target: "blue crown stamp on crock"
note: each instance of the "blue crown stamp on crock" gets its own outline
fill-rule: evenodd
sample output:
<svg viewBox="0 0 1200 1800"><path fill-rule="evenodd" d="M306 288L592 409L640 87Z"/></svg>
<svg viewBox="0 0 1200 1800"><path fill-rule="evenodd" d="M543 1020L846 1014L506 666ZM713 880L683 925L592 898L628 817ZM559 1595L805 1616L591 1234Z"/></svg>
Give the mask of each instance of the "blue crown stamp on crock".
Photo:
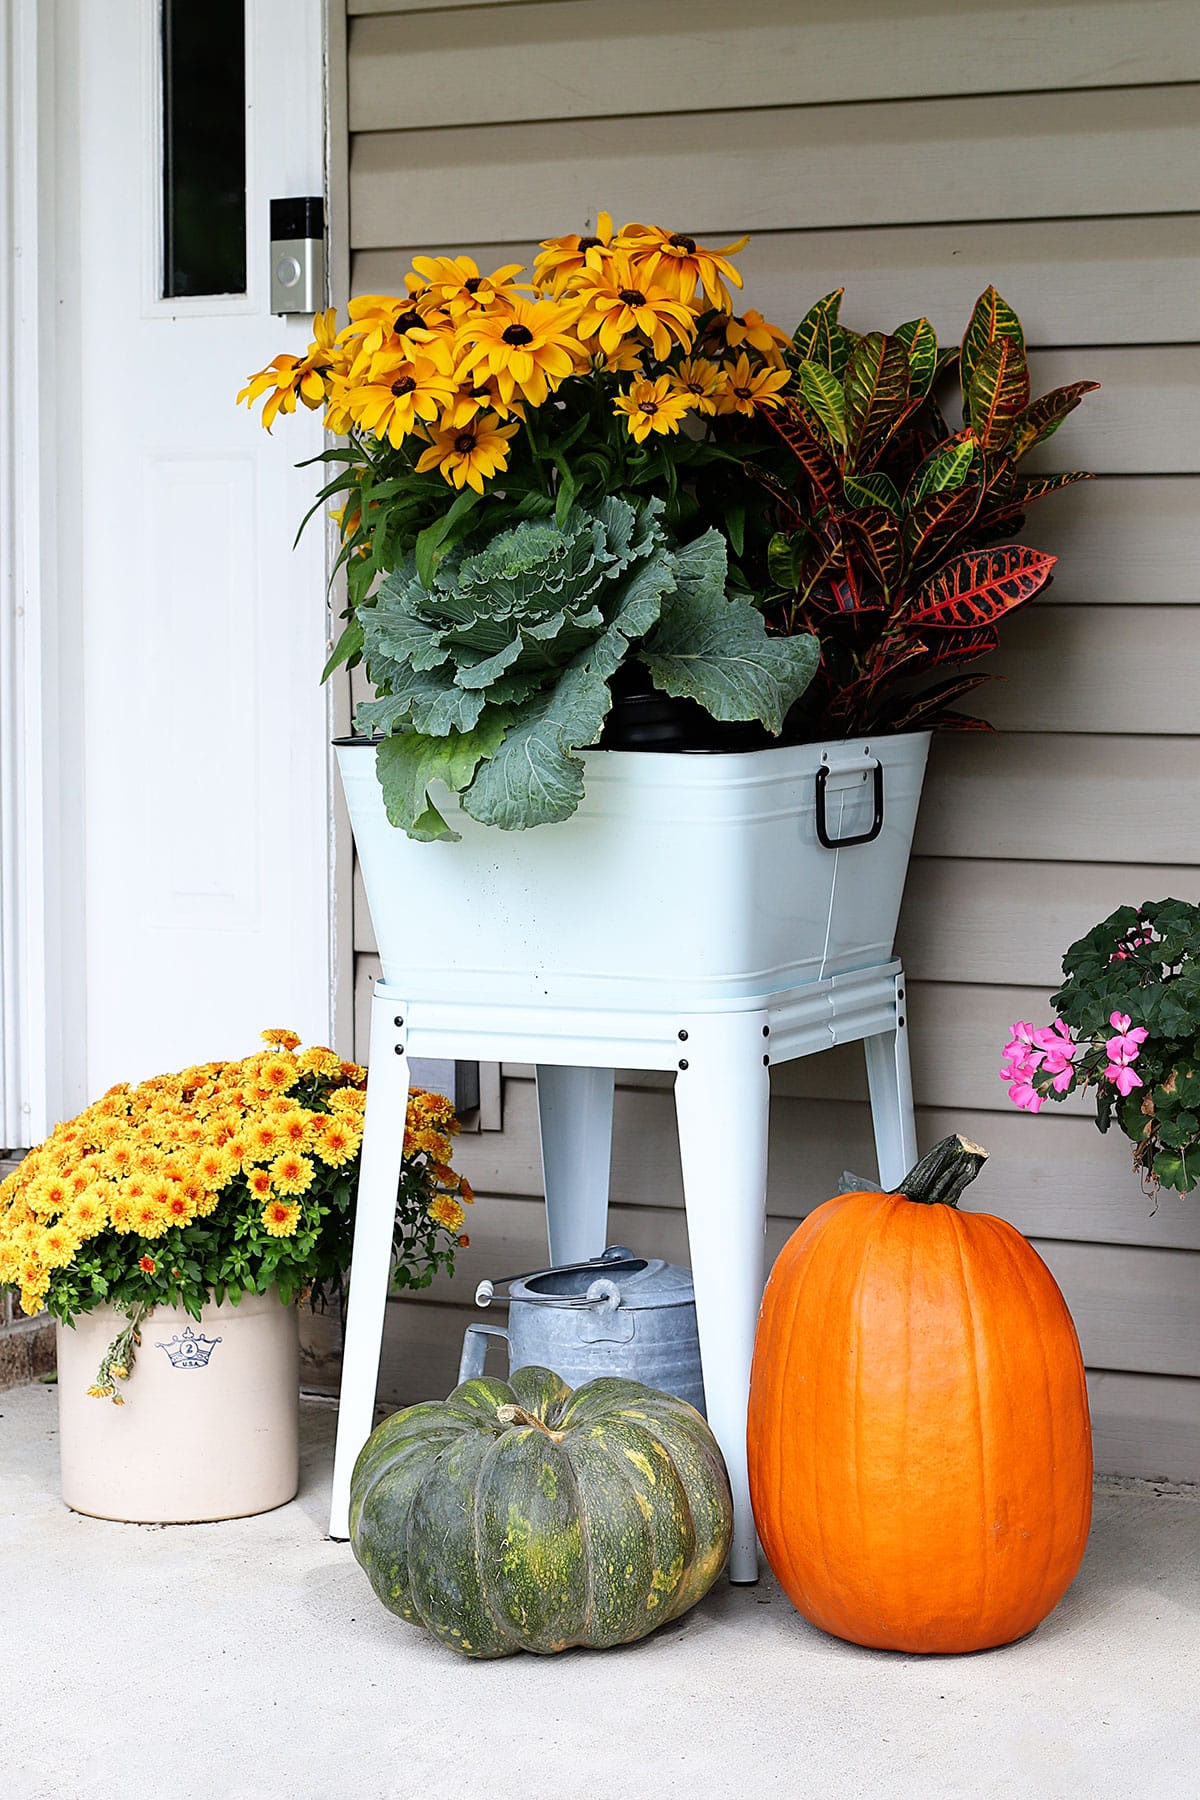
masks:
<svg viewBox="0 0 1200 1800"><path fill-rule="evenodd" d="M203 1334L197 1335L188 1327L183 1332L165 1343L159 1342L155 1345L166 1352L173 1367L189 1369L206 1367L215 1345L222 1341L221 1337L209 1338Z"/></svg>

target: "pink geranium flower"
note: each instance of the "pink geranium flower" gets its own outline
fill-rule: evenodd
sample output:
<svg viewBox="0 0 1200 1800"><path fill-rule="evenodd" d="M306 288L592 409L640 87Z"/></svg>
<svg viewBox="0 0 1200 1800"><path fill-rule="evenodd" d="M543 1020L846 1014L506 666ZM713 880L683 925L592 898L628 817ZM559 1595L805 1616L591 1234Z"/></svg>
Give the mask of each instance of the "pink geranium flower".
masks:
<svg viewBox="0 0 1200 1800"><path fill-rule="evenodd" d="M1044 1098L1032 1085L1028 1079L1017 1079L1009 1088L1009 1098L1017 1107L1035 1114L1040 1111L1044 1103Z"/></svg>
<svg viewBox="0 0 1200 1800"><path fill-rule="evenodd" d="M1123 1097L1127 1097L1133 1088L1144 1085L1139 1075L1129 1065L1110 1062L1104 1073L1105 1077L1115 1085Z"/></svg>
<svg viewBox="0 0 1200 1800"><path fill-rule="evenodd" d="M1110 1015L1110 1022L1116 1029L1117 1034L1106 1041L1105 1049L1111 1063L1124 1066L1136 1060L1141 1046L1148 1034L1146 1028L1138 1027L1131 1030L1131 1020L1129 1016L1115 1011Z"/></svg>

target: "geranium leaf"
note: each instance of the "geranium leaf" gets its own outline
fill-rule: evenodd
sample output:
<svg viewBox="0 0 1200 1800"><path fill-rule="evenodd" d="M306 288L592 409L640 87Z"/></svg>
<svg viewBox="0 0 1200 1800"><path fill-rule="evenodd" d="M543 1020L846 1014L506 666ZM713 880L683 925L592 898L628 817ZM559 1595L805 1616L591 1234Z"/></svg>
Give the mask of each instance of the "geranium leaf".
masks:
<svg viewBox="0 0 1200 1800"><path fill-rule="evenodd" d="M917 593L905 623L922 634L931 629L972 630L989 625L1035 596L1047 582L1058 558L1027 546L1013 544L963 552L932 577Z"/></svg>

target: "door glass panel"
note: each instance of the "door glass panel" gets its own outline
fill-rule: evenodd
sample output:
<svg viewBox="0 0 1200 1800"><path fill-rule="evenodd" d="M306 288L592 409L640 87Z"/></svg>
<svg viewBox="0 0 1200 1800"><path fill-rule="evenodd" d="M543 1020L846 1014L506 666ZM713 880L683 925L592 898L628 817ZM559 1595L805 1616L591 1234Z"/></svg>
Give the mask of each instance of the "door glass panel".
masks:
<svg viewBox="0 0 1200 1800"><path fill-rule="evenodd" d="M242 293L246 287L246 121L244 0L162 0L164 227L163 297Z"/></svg>

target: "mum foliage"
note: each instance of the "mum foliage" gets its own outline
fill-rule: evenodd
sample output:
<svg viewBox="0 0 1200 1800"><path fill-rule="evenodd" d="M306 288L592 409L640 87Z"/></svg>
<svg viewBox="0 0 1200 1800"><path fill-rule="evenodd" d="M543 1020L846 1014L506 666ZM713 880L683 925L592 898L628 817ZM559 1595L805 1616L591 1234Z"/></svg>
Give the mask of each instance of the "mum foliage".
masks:
<svg viewBox="0 0 1200 1800"><path fill-rule="evenodd" d="M1188 1194L1200 1183L1200 906L1170 899L1117 910L1069 948L1063 963L1065 984L1051 999L1057 1016L1048 1028L1020 1022L1013 1027L1002 1074L1014 1104L1032 1112L1075 1091L1094 1089L1098 1127L1106 1132L1114 1122L1134 1143L1133 1163L1149 1192L1163 1186Z"/></svg>
<svg viewBox="0 0 1200 1800"><path fill-rule="evenodd" d="M46 1308L64 1324L108 1301L130 1320L106 1357L93 1391L119 1400L114 1385L131 1367L139 1324L157 1304L182 1307L198 1320L203 1305L277 1287L285 1304L310 1291L320 1300L338 1288L350 1260L354 1195L363 1125L365 1070L322 1047L302 1050L294 1032L264 1032L269 1049L239 1061L206 1063L130 1086L122 1084L53 1132L0 1186L0 1288L15 1287L27 1315ZM439 1267L451 1268L470 1186L449 1167L451 1135L459 1129L449 1100L416 1089L410 1099L394 1237L397 1285L424 1287Z"/></svg>
<svg viewBox="0 0 1200 1800"><path fill-rule="evenodd" d="M410 555L361 611L366 670L380 697L357 708L359 730L386 734L377 756L389 819L419 839L454 836L427 791L435 778L462 795L463 809L482 822L514 830L564 819L582 798L584 766L576 750L597 741L612 702L608 683L634 647L659 690L698 701L717 720L758 720L778 734L788 709L812 675L818 653L815 638L769 639L762 618L748 602L726 596L726 542L715 529L679 548L669 547L661 522L662 503L653 499L639 509L612 497L590 512L575 506L562 521L530 520L478 543L473 539L448 554L427 584Z"/></svg>

